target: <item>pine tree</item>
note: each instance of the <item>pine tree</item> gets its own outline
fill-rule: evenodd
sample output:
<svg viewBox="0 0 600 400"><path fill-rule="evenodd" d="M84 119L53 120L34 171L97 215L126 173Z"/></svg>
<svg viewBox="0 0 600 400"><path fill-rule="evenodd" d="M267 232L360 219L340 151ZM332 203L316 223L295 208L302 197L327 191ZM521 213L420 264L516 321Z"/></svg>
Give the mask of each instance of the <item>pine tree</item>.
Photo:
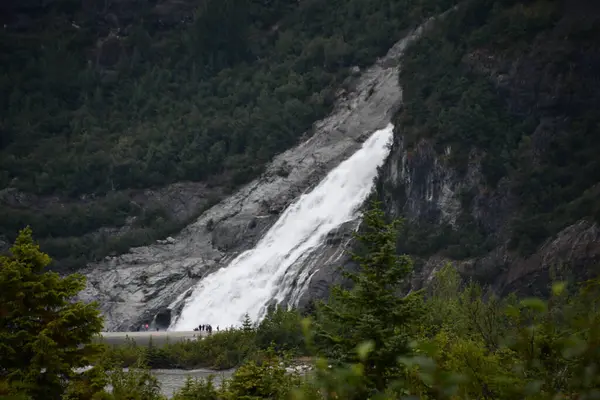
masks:
<svg viewBox="0 0 600 400"><path fill-rule="evenodd" d="M243 324L242 325L242 329L245 331L251 331L253 330L253 326L252 322L248 313L247 312L244 316Z"/></svg>
<svg viewBox="0 0 600 400"><path fill-rule="evenodd" d="M44 271L51 261L49 256L41 252L38 245L33 242L31 229L27 228L20 232L8 256L0 256L0 378L16 391L27 394L33 399L51 400L60 398L64 391L68 380L72 382L79 376L72 369L90 365L99 352L100 345L90 344L94 336L102 330L103 322L96 305L71 301L85 286L85 277L73 274L62 279L57 273Z"/></svg>
<svg viewBox="0 0 600 400"><path fill-rule="evenodd" d="M357 346L369 341L373 346L365 361L365 376L370 387L383 391L390 379L398 376L397 358L410 353L409 343L412 338L413 327L417 324L423 310L422 298L418 292L403 297L398 295L402 284L412 270L412 260L406 256L398 256L396 252L397 234L399 221L387 224L378 203L373 203L371 209L366 212L363 219L364 226L356 237L360 249L352 258L361 266L357 273L344 272L345 276L352 280L354 287L350 290L337 286L333 288L330 301L326 304L321 303L318 307L318 340L329 355L346 362L358 362Z"/></svg>

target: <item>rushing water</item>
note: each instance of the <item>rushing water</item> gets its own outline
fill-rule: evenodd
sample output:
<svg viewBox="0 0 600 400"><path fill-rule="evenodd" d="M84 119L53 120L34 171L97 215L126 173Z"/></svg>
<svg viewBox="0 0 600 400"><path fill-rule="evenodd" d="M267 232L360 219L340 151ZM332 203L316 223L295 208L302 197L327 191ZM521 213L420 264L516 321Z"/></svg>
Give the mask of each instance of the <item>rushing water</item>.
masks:
<svg viewBox="0 0 600 400"><path fill-rule="evenodd" d="M293 298L298 298L299 292L305 288L310 276L302 262L297 262L319 248L327 234L346 222L355 219L372 189L378 166L382 164L389 153L389 145L392 135L393 127L390 123L386 128L376 131L357 152L334 169L310 192L302 195L286 209L279 219L254 248L241 254L227 266L202 279L187 301L179 318L174 321L170 329L176 331L191 330L203 321L210 321L212 325L226 327L239 324L246 312L254 322L264 317L267 303L273 300L281 302L291 294Z"/></svg>

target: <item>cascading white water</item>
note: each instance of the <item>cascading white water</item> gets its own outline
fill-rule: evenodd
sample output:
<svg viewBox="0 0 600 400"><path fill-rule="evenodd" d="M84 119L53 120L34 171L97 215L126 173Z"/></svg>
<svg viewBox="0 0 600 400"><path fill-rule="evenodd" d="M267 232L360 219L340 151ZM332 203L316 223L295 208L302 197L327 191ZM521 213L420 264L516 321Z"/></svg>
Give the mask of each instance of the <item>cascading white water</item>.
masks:
<svg viewBox="0 0 600 400"><path fill-rule="evenodd" d="M253 321L259 321L263 316L267 305L272 299L283 300L283 293L289 292L287 288L295 278L307 279L305 270L292 271L297 277L290 277L290 267L299 260L317 249L327 234L344 223L354 219L371 191L378 167L382 164L389 153L389 143L391 139L393 127L391 123L385 128L377 131L363 144L362 148L329 173L310 193L304 194L288 207L278 220L254 248L241 254L228 265L202 279L186 303L180 316L169 329L176 331L190 330L202 323L225 327L239 325L246 312Z"/></svg>

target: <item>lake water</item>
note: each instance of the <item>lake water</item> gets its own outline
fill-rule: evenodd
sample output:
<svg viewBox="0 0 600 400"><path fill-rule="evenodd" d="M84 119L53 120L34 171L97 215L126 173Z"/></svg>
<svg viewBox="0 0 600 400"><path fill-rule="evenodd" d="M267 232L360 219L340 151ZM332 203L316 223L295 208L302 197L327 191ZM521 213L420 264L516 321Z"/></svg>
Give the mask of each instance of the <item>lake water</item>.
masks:
<svg viewBox="0 0 600 400"><path fill-rule="evenodd" d="M205 378L211 375L216 376L214 380L216 384L220 383L224 378L226 379L230 377L235 370L234 369L221 371L217 371L205 369L188 370L170 369L156 369L152 371L153 375L157 378L160 383L163 394L170 398L177 390L184 386L185 383L188 376L195 378Z"/></svg>
<svg viewBox="0 0 600 400"><path fill-rule="evenodd" d="M181 370L183 369L154 369L150 371L157 379L161 386L161 390L164 395L170 398L178 390L184 386L188 377L195 379L206 378L213 374L214 378L214 383L218 386L223 380L231 377L236 369L218 371L207 369ZM306 376L312 368L310 364L303 363L286 367L287 372ZM75 371L83 372L93 367L89 366L84 368L79 368ZM106 390L112 390L110 384ZM124 368L123 371L128 371L128 368Z"/></svg>

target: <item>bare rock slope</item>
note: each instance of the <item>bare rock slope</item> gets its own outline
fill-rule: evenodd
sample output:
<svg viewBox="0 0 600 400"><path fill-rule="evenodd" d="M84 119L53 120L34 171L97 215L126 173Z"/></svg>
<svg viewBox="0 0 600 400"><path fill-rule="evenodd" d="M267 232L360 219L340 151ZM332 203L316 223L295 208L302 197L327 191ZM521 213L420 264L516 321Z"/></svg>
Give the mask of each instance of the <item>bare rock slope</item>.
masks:
<svg viewBox="0 0 600 400"><path fill-rule="evenodd" d="M387 125L401 101L401 91L398 84L397 69L400 55L412 36L398 43L386 55L350 83L351 90L340 90L335 109L329 117L315 124L313 136L301 144L277 156L261 177L247 185L233 195L208 210L176 236L150 246L131 249L129 253L90 265L82 272L88 277L88 285L81 295L82 300L97 300L106 318L105 330L112 331L135 329L141 324L152 320L158 312L160 323L164 326L190 289L207 274L226 265L236 255L254 245L276 220L279 213L299 195L315 184L343 160L351 155L372 132ZM346 241L334 241L323 249L324 254L335 254L333 247ZM328 282L326 269L321 268L319 282Z"/></svg>

